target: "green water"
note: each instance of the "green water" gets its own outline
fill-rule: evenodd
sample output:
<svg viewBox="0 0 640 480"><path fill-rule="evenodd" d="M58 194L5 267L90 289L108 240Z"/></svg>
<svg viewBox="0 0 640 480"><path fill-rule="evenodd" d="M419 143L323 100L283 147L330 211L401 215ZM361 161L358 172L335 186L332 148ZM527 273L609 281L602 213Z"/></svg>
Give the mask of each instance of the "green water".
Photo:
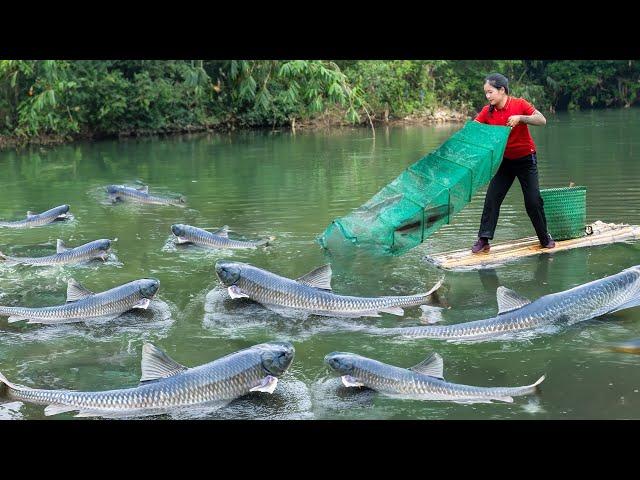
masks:
<svg viewBox="0 0 640 480"><path fill-rule="evenodd" d="M68 202L75 219L35 229L0 231L0 251L17 256L53 254L57 237L73 247L98 238L117 238L110 261L57 268L0 266L0 305L46 306L65 302L66 280L71 277L97 293L138 278L155 277L161 281L160 291L148 311L138 311L106 323L53 326L0 322L0 372L14 382L37 388L100 390L137 386L142 344L151 341L185 366L200 365L237 350L268 340L290 340L296 348L296 358L273 395L252 393L202 418L223 419L598 419L640 418L640 356L606 351L607 343L640 337L640 309L632 309L529 340L460 344L381 337L366 330L370 326L409 326L419 323L420 309L408 308L405 316L346 320L312 317L303 322L283 318L256 304L223 300L213 263L222 258L247 262L293 279L328 261L332 262L334 292L359 296L414 294L431 287L443 273L423 260L426 254L471 246L478 228L485 191L479 192L462 212L421 246L400 257L377 258L358 252L350 257L329 257L314 240L330 221L361 205L405 168L442 143L462 125L378 128L375 142L368 129L331 132L267 132L95 142L17 152L0 152L0 219L21 219L27 210L40 211ZM640 111L633 109L550 115L546 127L530 127L538 147L541 187L565 186L571 181L587 187L587 220L640 224ZM496 315L495 289L502 284L529 298L564 290L640 263L640 243L621 243L530 258L487 271L447 272L442 297L452 307L443 313L447 324L480 319ZM514 404L461 404L388 398L372 391L344 388L322 360L329 351L350 351L401 367L413 366L435 350L443 356L445 378L451 382L484 386L528 385L544 373L547 377L539 395L516 398ZM248 239L277 236L272 247L245 251L221 251L174 247L170 227L175 222L210 228L228 224L236 236ZM187 196L187 207L110 205L103 188L110 183L133 184L137 181L150 185L150 193ZM516 181L502 206L495 242L534 235ZM0 418L37 419L73 418L73 413L44 418L42 406L24 404L19 410L0 405Z"/></svg>

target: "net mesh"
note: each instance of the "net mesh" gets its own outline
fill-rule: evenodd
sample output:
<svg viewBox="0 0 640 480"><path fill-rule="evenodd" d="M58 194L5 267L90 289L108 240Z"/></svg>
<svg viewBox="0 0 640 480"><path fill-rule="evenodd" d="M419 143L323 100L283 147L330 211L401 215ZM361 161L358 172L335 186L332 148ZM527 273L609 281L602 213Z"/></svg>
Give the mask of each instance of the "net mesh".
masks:
<svg viewBox="0 0 640 480"><path fill-rule="evenodd" d="M450 222L452 216L466 206L479 188L487 184L499 168L510 131L510 127L494 126L469 121L434 151L428 154L407 168L394 180L384 187L367 202L347 215L334 220L317 239L326 250L338 249L348 245L358 245L382 253L401 254L418 245L444 225Z"/></svg>

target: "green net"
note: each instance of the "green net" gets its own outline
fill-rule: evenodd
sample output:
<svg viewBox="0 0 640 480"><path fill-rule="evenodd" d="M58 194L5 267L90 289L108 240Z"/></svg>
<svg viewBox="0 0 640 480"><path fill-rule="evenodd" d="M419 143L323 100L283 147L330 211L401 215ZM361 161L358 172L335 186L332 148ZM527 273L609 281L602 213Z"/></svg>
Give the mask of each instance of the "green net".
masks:
<svg viewBox="0 0 640 480"><path fill-rule="evenodd" d="M382 189L367 202L349 214L334 220L318 238L318 242L326 249L338 249L346 245L356 245L384 253L401 254L418 245L445 224L449 223L452 216L466 206L475 192L482 186L487 184L499 168L510 131L509 127L493 126L470 121L438 148L407 168L394 180Z"/></svg>
<svg viewBox="0 0 640 480"><path fill-rule="evenodd" d="M582 186L575 186L573 187L566 187L545 189L541 189L540 191L544 204L544 209L547 222L547 228L549 232L555 240L563 240L576 238L584 235L586 220L586 187Z"/></svg>

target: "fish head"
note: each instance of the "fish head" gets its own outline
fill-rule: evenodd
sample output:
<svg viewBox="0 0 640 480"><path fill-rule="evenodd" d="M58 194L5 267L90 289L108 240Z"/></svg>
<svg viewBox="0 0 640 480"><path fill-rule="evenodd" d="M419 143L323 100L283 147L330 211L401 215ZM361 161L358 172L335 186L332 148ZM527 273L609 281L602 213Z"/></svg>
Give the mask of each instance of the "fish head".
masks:
<svg viewBox="0 0 640 480"><path fill-rule="evenodd" d="M111 201L114 202L119 201L117 200L122 200L121 196L122 190L121 186L117 185L110 185L106 187L106 190Z"/></svg>
<svg viewBox="0 0 640 480"><path fill-rule="evenodd" d="M70 207L67 203L58 207L56 207L55 212L57 214L57 218L67 218Z"/></svg>
<svg viewBox="0 0 640 480"><path fill-rule="evenodd" d="M277 377L283 374L289 367L293 361L295 350L292 344L288 342L272 342L259 345L262 367L270 374Z"/></svg>
<svg viewBox="0 0 640 480"><path fill-rule="evenodd" d="M242 269L242 264L235 262L221 261L217 261L215 267L216 273L221 282L226 286L231 286L236 284L241 277Z"/></svg>
<svg viewBox="0 0 640 480"><path fill-rule="evenodd" d="M355 367L355 363L358 356L351 353L345 352L333 352L326 355L324 361L334 370L343 375L348 375L352 373Z"/></svg>
<svg viewBox="0 0 640 480"><path fill-rule="evenodd" d="M95 246L96 249L101 251L108 252L111 247L111 240L109 239L99 239L94 242Z"/></svg>
<svg viewBox="0 0 640 480"><path fill-rule="evenodd" d="M159 279L149 278L138 280L138 284L140 293L144 298L151 299L153 298L159 289L160 285Z"/></svg>
<svg viewBox="0 0 640 480"><path fill-rule="evenodd" d="M186 226L183 224L173 224L171 227L172 233L177 237L185 236Z"/></svg>

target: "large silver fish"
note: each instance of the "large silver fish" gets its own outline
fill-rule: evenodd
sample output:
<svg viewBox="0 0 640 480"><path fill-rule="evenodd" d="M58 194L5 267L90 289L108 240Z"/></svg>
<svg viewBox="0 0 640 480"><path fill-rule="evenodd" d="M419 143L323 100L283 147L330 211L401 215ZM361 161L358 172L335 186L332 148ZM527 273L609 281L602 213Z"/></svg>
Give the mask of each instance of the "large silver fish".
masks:
<svg viewBox="0 0 640 480"><path fill-rule="evenodd" d="M325 356L325 362L333 369L342 375L342 383L348 387L367 387L389 395L415 399L449 401L464 403L473 403L490 402L494 400L506 402L513 402L513 397L534 393L540 383L545 379L544 375L532 385L517 387L480 387L451 383L444 380L443 373L443 361L441 356L435 353L417 365L408 369L397 367L355 354L344 352L333 352Z"/></svg>
<svg viewBox="0 0 640 480"><path fill-rule="evenodd" d="M185 206L186 201L184 197L176 198L168 198L150 195L148 186L143 186L136 188L129 187L122 185L109 185L107 188L107 192L112 202L121 201L131 201L146 204L173 205L178 206Z"/></svg>
<svg viewBox="0 0 640 480"><path fill-rule="evenodd" d="M338 295L331 292L331 265L324 265L295 280L283 277L245 263L222 261L218 261L215 267L218 278L227 287L231 298L250 298L285 316L289 316L293 313L307 315L311 314L327 316L352 317L372 316L377 318L381 312L402 316L404 312L403 308L423 304L429 301L431 294L441 286L442 279L428 292L409 296L359 297Z"/></svg>
<svg viewBox="0 0 640 480"><path fill-rule="evenodd" d="M0 252L0 261L4 261L9 264L24 264L36 266L45 266L54 265L73 264L82 262L97 258L106 261L111 245L111 240L107 239L102 239L93 241L74 248L67 248L62 240L57 240L56 254L42 257L16 257L8 256Z"/></svg>
<svg viewBox="0 0 640 480"><path fill-rule="evenodd" d="M294 347L285 341L260 344L238 351L203 365L188 368L176 362L155 346L149 343L144 344L142 352L142 375L139 387L95 392L35 389L10 382L0 373L0 396L11 399L46 405L44 412L47 416L78 410L78 417L98 416L117 417L154 415L170 412L181 407L206 406L212 404L222 404L253 391L272 393L276 387L278 379L289 367L294 357Z"/></svg>
<svg viewBox="0 0 640 480"><path fill-rule="evenodd" d="M628 308L640 305L640 265L623 270L619 273L563 291L543 296L533 302L502 286L497 288L498 315L492 318L444 326L423 326L377 329L378 333L416 338L424 338L454 341L461 340L488 340L500 337L513 338L513 334L533 331L542 327L556 325L564 326Z"/></svg>
<svg viewBox="0 0 640 480"><path fill-rule="evenodd" d="M146 309L159 288L160 282L156 279L139 279L100 293L93 293L82 286L73 279L68 279L67 303L63 305L37 308L22 307L0 306L0 316L9 316L8 323L26 320L30 323L56 324L78 322L93 318L114 318L125 312L134 308Z"/></svg>
<svg viewBox="0 0 640 480"><path fill-rule="evenodd" d="M0 221L0 227L17 228L28 228L42 226L54 222L54 221L68 218L69 206L65 204L51 209L39 214L29 211L28 210L26 219L17 221Z"/></svg>
<svg viewBox="0 0 640 480"><path fill-rule="evenodd" d="M246 249L255 248L260 246L267 245L276 238L274 237L257 241L242 241L229 239L228 235L229 227L225 226L214 232L209 232L203 229L188 225L182 224L175 224L171 226L172 233L177 237L176 244L190 243L211 248Z"/></svg>

